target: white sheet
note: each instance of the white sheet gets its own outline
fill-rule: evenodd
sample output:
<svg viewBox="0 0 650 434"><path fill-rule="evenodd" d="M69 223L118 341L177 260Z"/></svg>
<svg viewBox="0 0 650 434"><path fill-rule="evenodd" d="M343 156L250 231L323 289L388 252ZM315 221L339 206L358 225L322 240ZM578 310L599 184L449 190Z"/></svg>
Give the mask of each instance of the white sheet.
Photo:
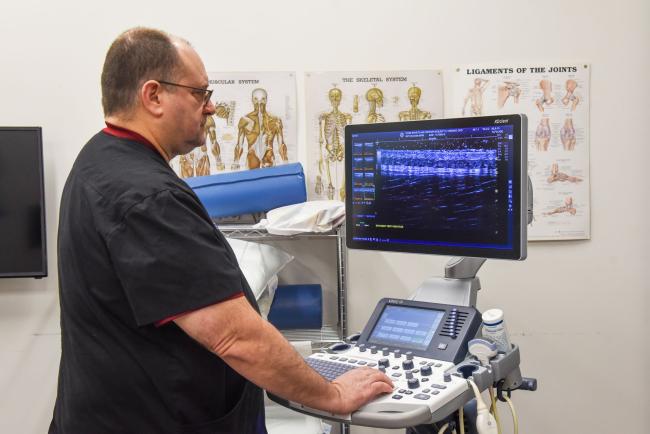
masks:
<svg viewBox="0 0 650 434"><path fill-rule="evenodd" d="M302 233L314 233L327 232L343 223L345 216L345 206L343 202L330 200L324 200L320 201L311 201L282 207L271 210L267 213L267 217L254 227L266 229L270 234L285 235L292 235Z"/></svg>

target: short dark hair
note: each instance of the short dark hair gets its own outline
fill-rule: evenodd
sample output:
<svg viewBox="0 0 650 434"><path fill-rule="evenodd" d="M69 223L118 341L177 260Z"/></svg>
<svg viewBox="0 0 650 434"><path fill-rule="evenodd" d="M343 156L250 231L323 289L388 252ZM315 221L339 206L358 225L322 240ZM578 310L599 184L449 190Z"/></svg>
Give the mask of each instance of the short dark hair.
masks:
<svg viewBox="0 0 650 434"><path fill-rule="evenodd" d="M120 114L128 115L134 109L139 89L144 82L151 79L171 81L182 65L177 49L174 45L172 37L166 33L159 30L141 27L137 27L126 31L117 37L107 52L101 76L102 104L105 116Z"/></svg>

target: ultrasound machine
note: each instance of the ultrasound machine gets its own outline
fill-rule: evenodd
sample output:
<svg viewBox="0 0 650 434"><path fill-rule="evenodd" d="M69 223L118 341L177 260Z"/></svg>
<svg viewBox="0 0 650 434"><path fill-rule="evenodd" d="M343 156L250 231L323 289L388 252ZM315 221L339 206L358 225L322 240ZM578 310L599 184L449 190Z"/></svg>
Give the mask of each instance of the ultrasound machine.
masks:
<svg viewBox="0 0 650 434"><path fill-rule="evenodd" d="M379 301L371 317L360 334L306 358L307 363L329 381L351 369L366 366L384 371L395 384L393 392L377 398L351 414L334 414L313 409L269 394L274 401L297 411L351 425L396 429L404 428L412 434L455 432L487 434L502 432L489 405L496 407L496 398L508 403L515 415L509 396L513 390L536 390L536 380L521 377L519 347L513 343L507 351L497 350L494 343L481 337L481 315L475 307L480 283L476 274L487 258L517 260L526 259L527 225L532 217L532 195L527 175L527 118L523 115L481 117L347 126L345 132L346 168L346 243L348 248L454 256L446 265L444 277L427 278L410 299L385 298ZM488 389L494 397L487 406L482 400L480 392Z"/></svg>

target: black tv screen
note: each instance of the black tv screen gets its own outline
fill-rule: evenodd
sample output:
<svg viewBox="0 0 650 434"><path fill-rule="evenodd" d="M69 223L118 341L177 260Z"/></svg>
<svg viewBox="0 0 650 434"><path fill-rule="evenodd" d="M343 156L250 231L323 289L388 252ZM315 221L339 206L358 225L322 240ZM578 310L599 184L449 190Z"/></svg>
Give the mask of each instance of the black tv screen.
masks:
<svg viewBox="0 0 650 434"><path fill-rule="evenodd" d="M40 127L0 127L0 277L47 277L46 241L42 141L42 132Z"/></svg>

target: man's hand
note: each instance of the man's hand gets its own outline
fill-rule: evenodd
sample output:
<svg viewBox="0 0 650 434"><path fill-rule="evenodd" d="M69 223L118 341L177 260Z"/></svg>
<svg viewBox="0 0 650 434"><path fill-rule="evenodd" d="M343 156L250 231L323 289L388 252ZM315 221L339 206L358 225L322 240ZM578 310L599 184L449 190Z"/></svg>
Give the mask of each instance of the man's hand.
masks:
<svg viewBox="0 0 650 434"><path fill-rule="evenodd" d="M366 367L350 370L349 371L335 379L332 383L336 390L338 395L336 399L332 401L332 408L328 410L337 414L347 414L356 410L381 394L391 393L393 390L393 383L385 374L378 370Z"/></svg>

